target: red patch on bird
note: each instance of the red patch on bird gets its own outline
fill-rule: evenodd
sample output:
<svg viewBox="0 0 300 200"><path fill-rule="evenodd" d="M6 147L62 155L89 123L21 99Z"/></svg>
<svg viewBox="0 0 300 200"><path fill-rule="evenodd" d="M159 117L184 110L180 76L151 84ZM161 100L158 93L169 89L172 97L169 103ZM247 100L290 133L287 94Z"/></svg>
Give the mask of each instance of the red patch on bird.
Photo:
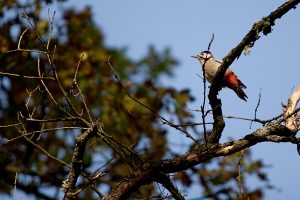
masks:
<svg viewBox="0 0 300 200"><path fill-rule="evenodd" d="M234 89L232 88L237 88L239 85L238 79L236 75L232 72L226 72L224 77L225 85L225 86Z"/></svg>

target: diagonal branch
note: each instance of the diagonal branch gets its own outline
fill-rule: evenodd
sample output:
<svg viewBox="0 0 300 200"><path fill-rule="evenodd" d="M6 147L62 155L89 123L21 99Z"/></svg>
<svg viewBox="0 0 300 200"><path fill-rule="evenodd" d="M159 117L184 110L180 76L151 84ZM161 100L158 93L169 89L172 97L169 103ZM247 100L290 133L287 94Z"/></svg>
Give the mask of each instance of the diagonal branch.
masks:
<svg viewBox="0 0 300 200"><path fill-rule="evenodd" d="M285 110L283 114L284 118L286 121L285 126L291 130L296 132L296 131L300 130L299 117L299 115L297 115L296 108L297 104L300 99L300 85L298 85L298 86L294 92L293 93L288 100L288 105L287 105Z"/></svg>
<svg viewBox="0 0 300 200"><path fill-rule="evenodd" d="M56 80L52 77L42 77L38 76L40 77L25 75L17 74L5 72L0 72L0 75L3 76L18 77L28 79L37 79L52 80Z"/></svg>
<svg viewBox="0 0 300 200"><path fill-rule="evenodd" d="M205 119L206 115L205 112L206 96L206 82L205 69L205 65L207 60L205 58L205 61L203 65L202 64L203 86L203 103L200 108L201 110L202 115L201 118L202 116L202 120L204 136L205 143L207 143L207 135ZM207 51L210 51L210 48L214 39L214 35L213 33L210 41L208 45Z"/></svg>
<svg viewBox="0 0 300 200"><path fill-rule="evenodd" d="M75 187L79 176L82 172L83 166L83 159L86 146L87 143L89 139L95 136L97 131L97 127L95 126L91 128L90 128L78 136L77 135L75 147L73 151L72 160L72 166L70 171L68 175L68 179L64 181L63 182L62 188L65 193L64 199L68 200L75 199L77 194L75 191Z"/></svg>
<svg viewBox="0 0 300 200"><path fill-rule="evenodd" d="M97 136L115 152L131 169L132 170L134 171L136 168L140 167L144 164L144 160L136 153L132 150L109 135L104 131L103 131L102 127L99 123L95 125L99 128L97 128Z"/></svg>
<svg viewBox="0 0 300 200"><path fill-rule="evenodd" d="M174 125L173 123L169 121L159 114L154 110L136 98L130 94L130 93L127 89L122 83L119 77L113 67L111 63L110 62L110 56L107 61L107 62L113 73L118 83L123 89L128 97L143 107L148 110L160 120L164 124L170 125L169 126L178 130L185 134L185 135L196 143L198 143L198 141L197 140L193 138L193 136L181 127L179 126Z"/></svg>
<svg viewBox="0 0 300 200"><path fill-rule="evenodd" d="M245 137L238 140L229 142L222 144L198 144L196 148L189 152L185 154L172 159L153 161L147 162L141 167L133 172L131 176L125 179L115 186L108 196L105 197L105 200L119 199L123 199L129 197L138 187L142 185L147 184L152 181L152 177L156 176L160 173L168 174L188 169L216 157L225 156L231 155L242 150L263 142L287 142L291 143L296 144L300 142L300 138L295 138L294 133L284 126L279 124L271 124L258 129L250 134L246 135Z"/></svg>
<svg viewBox="0 0 300 200"><path fill-rule="evenodd" d="M185 198L183 196L178 190L171 180L169 176L163 173L159 173L157 177L156 176L156 181L160 183L171 193L173 198L176 200L185 200Z"/></svg>
<svg viewBox="0 0 300 200"><path fill-rule="evenodd" d="M254 46L254 44L260 37L259 35L262 31L264 35L269 34L272 30L272 28L275 24L275 20L280 18L290 10L294 8L300 1L300 0L290 0L283 4L275 10L258 22L254 23L252 28L239 44L228 53L223 59L221 66L220 66L211 86L208 97L209 97L209 101L213 111L214 124L212 132L208 138L208 142L214 143L218 143L222 132L225 126L225 122L222 116L222 105L221 100L217 98L218 91L221 89L221 82L228 67L232 64L235 59L239 57L244 49Z"/></svg>

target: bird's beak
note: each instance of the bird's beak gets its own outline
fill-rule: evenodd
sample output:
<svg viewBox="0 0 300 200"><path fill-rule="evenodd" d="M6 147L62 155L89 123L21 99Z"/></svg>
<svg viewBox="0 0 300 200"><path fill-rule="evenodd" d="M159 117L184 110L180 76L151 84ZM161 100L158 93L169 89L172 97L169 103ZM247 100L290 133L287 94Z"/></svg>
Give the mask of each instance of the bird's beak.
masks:
<svg viewBox="0 0 300 200"><path fill-rule="evenodd" d="M197 56L190 56L193 58L197 58Z"/></svg>

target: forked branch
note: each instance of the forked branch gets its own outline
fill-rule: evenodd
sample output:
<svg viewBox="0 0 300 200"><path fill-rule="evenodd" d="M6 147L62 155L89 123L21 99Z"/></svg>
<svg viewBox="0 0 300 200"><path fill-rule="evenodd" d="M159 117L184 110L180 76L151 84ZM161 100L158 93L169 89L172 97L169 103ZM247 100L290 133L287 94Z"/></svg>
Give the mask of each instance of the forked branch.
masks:
<svg viewBox="0 0 300 200"><path fill-rule="evenodd" d="M221 83L225 73L228 68L233 62L237 58L239 57L245 48L249 48L253 46L256 41L261 37L259 35L262 31L264 35L269 34L272 30L272 28L275 24L275 20L280 18L290 10L296 7L300 0L290 0L283 4L275 10L261 20L253 24L253 27L237 46L230 51L223 59L221 66L220 66L211 86L209 93L209 101L213 112L214 124L212 132L208 138L208 142L214 143L218 143L222 132L225 126L225 122L222 116L222 105L221 100L217 98L217 94L221 88Z"/></svg>

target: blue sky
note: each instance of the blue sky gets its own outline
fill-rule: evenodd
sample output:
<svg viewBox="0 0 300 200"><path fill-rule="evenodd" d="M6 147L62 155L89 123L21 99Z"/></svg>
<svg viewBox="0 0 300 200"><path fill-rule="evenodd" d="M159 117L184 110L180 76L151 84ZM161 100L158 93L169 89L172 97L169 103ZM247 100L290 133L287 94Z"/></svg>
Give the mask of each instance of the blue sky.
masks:
<svg viewBox="0 0 300 200"><path fill-rule="evenodd" d="M128 55L132 58L139 58L146 54L147 47L152 44L160 50L170 47L174 56L179 59L180 64L176 71L175 79L167 78L161 81L166 85L171 85L178 88L190 88L198 101L188 106L194 109L199 109L202 99L203 88L201 79L196 75L202 73L199 63L190 57L206 49L213 32L216 36L212 45L211 49L215 57L221 59L234 47L239 43L244 36L251 28L254 22L259 20L281 5L285 1L239 1L235 0L225 1L198 1L194 0L186 1L163 0L141 1L136 0L126 1L109 0L111 1L95 0L84 1L75 0L67 2L64 7L74 6L80 8L90 4L95 15L95 21L101 28L105 35L107 46L128 47ZM268 119L283 112L281 103L286 103L293 87L300 83L300 64L295 62L299 55L300 43L300 27L299 23L300 15L300 8L291 11L278 21L273 28L273 32L266 37L262 36L252 49L250 55L242 56L230 66L248 87L245 91L249 98L247 103L242 101L229 90L221 91L220 96L223 101L223 114L244 117L253 118L260 88L262 92L262 97L257 116L262 119ZM295 145L285 144L264 143L252 147L253 157L263 159L265 163L272 167L268 170L268 175L272 184L282 191L272 190L267 193L265 199L279 200L284 199L297 199L300 195L300 159L297 153ZM249 130L249 122L234 120L226 120L226 126L221 141L226 141L228 137L239 138L253 131L261 125L254 124ZM197 191L190 190L188 198L199 197ZM181 142L187 139L183 136L177 136Z"/></svg>

